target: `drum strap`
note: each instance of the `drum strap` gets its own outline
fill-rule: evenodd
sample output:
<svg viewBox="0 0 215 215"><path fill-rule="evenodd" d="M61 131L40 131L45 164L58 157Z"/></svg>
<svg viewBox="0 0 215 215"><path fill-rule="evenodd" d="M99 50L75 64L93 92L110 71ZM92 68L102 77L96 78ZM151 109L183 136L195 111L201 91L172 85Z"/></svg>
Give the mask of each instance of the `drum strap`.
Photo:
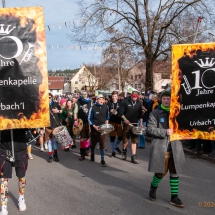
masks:
<svg viewBox="0 0 215 215"><path fill-rule="evenodd" d="M50 112L53 118L58 126L62 126L62 123L59 121L58 123L54 115L50 109Z"/></svg>

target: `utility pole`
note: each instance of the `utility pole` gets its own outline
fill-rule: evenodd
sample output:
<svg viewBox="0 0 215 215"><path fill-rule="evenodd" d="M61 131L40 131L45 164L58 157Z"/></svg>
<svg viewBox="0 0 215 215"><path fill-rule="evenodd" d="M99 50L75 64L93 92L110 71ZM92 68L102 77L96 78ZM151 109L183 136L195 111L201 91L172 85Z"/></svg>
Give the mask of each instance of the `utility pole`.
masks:
<svg viewBox="0 0 215 215"><path fill-rule="evenodd" d="M2 7L5 8L5 0L2 0Z"/></svg>

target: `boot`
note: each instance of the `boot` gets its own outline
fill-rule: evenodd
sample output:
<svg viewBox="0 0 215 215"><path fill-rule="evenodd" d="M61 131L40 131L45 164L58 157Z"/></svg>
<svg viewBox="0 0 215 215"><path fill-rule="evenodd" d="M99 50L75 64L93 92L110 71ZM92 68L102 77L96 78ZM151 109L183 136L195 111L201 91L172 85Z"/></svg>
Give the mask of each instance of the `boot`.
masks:
<svg viewBox="0 0 215 215"><path fill-rule="evenodd" d="M81 148L80 151L81 156L79 157L79 161L83 161L85 158L85 149L83 148Z"/></svg>
<svg viewBox="0 0 215 215"><path fill-rule="evenodd" d="M58 154L56 153L54 153L53 158L53 159L55 162L59 162Z"/></svg>
<svg viewBox="0 0 215 215"><path fill-rule="evenodd" d="M156 192L157 188L152 187L152 185L150 186L149 197L151 201L155 201L156 199Z"/></svg>
<svg viewBox="0 0 215 215"><path fill-rule="evenodd" d="M127 149L123 149L122 152L122 159L125 160L127 159Z"/></svg>
<svg viewBox="0 0 215 215"><path fill-rule="evenodd" d="M131 158L131 162L135 164L139 164L139 162L136 157L136 155L132 155Z"/></svg>

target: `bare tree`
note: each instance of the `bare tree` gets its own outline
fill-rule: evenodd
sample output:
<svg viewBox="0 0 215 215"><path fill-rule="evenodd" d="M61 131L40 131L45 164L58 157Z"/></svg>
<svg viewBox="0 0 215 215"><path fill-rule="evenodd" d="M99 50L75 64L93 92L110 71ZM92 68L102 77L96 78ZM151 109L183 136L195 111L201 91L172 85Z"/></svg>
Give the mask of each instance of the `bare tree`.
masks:
<svg viewBox="0 0 215 215"><path fill-rule="evenodd" d="M71 40L85 44L99 43L104 45L107 44L115 44L119 42L135 47L138 50L142 52L146 62L146 89L149 89L153 87L153 64L156 59L168 59L172 44L180 42L184 35L183 29L186 27L179 24L179 17L198 17L207 14L205 18L208 27L214 24L214 19L213 10L215 3L213 0L136 0L95 0L88 5L86 0L81 0L78 2L79 6L79 15L83 20L79 25L75 26L70 35ZM179 28L176 35L176 26ZM191 33L195 34L195 31Z"/></svg>

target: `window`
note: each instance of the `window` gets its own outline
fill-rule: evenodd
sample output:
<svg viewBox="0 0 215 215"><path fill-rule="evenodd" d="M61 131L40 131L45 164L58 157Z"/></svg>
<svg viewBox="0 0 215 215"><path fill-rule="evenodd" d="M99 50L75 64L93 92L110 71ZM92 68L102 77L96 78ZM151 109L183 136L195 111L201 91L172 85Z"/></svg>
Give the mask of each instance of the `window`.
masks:
<svg viewBox="0 0 215 215"><path fill-rule="evenodd" d="M75 81L75 84L78 84L78 81Z"/></svg>
<svg viewBox="0 0 215 215"><path fill-rule="evenodd" d="M85 84L84 80L83 82L82 80L82 84Z"/></svg>
<svg viewBox="0 0 215 215"><path fill-rule="evenodd" d="M170 74L166 73L162 73L161 76L162 79L170 79Z"/></svg>
<svg viewBox="0 0 215 215"><path fill-rule="evenodd" d="M75 87L75 89L78 89L78 87Z"/></svg>
<svg viewBox="0 0 215 215"><path fill-rule="evenodd" d="M141 84L138 84L138 88L141 89Z"/></svg>
<svg viewBox="0 0 215 215"><path fill-rule="evenodd" d="M133 75L131 75L131 80L133 80Z"/></svg>
<svg viewBox="0 0 215 215"><path fill-rule="evenodd" d="M137 89L137 86L139 85L135 84L135 89Z"/></svg>

